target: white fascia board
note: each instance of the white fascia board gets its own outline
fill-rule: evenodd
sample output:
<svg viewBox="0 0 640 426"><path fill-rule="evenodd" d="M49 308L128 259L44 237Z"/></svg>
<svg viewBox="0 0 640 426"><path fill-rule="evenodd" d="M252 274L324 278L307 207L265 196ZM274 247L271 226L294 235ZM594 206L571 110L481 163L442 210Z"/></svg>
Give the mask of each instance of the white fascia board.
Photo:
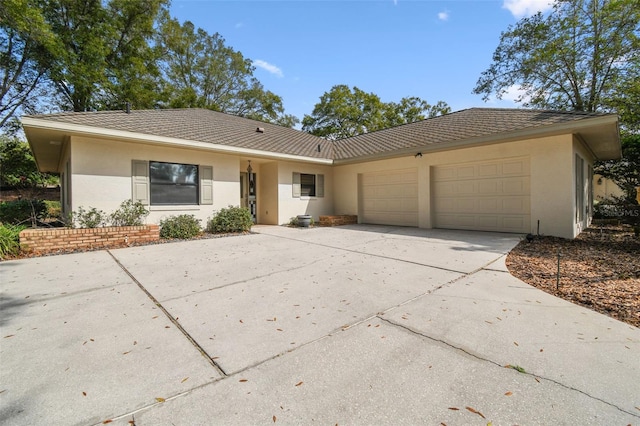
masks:
<svg viewBox="0 0 640 426"><path fill-rule="evenodd" d="M29 117L23 117L22 120L23 127L46 129L62 132L67 132L78 135L87 135L105 138L114 138L129 141L134 141L151 144L174 146L212 151L233 155L239 155L252 156L277 160L286 160L329 165L333 164L333 159L316 158L237 147L210 143L190 140L146 134L67 123L45 120Z"/></svg>
<svg viewBox="0 0 640 426"><path fill-rule="evenodd" d="M396 158L404 157L421 153L448 151L453 149L487 145L564 134L574 134L580 130L586 128L601 125L610 125L618 123L618 117L614 114L581 120L578 122L574 121L556 124L547 126L523 129L501 134L483 136L455 141L436 144L432 144L379 153L370 154L351 158L334 160L334 165L350 164Z"/></svg>

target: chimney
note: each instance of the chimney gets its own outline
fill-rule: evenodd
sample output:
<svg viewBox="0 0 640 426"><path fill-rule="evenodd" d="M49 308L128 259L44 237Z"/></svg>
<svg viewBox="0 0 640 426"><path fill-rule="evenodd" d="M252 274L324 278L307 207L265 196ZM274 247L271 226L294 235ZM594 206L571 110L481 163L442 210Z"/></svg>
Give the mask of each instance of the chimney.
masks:
<svg viewBox="0 0 640 426"><path fill-rule="evenodd" d="M131 106L130 102L126 102L125 105L125 111L128 115L129 114L131 109Z"/></svg>

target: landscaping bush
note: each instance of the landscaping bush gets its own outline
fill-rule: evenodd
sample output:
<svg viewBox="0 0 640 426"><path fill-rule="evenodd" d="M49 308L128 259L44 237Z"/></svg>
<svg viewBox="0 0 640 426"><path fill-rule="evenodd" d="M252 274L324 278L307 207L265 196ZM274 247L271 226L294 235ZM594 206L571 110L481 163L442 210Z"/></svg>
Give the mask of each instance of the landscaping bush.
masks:
<svg viewBox="0 0 640 426"><path fill-rule="evenodd" d="M20 246L19 235L22 230L26 228L26 226L19 226L8 224L0 223L0 259L4 259L5 257L10 256L17 255L20 250Z"/></svg>
<svg viewBox="0 0 640 426"><path fill-rule="evenodd" d="M137 226L144 225L144 220L149 214L149 212L142 203L138 201L134 202L131 200L126 200L121 203L119 210L118 209L110 215L111 222L113 226Z"/></svg>
<svg viewBox="0 0 640 426"><path fill-rule="evenodd" d="M60 219L62 215L61 203L58 201L50 201L46 200L44 201L46 208L46 218L51 219Z"/></svg>
<svg viewBox="0 0 640 426"><path fill-rule="evenodd" d="M223 208L208 221L207 231L213 233L221 233L244 232L249 231L253 223L250 212L247 208L230 206L227 208Z"/></svg>
<svg viewBox="0 0 640 426"><path fill-rule="evenodd" d="M44 201L40 200L14 200L0 203L0 222L7 224L19 225L20 224L33 223L46 217L47 213L47 207Z"/></svg>
<svg viewBox="0 0 640 426"><path fill-rule="evenodd" d="M160 237L168 239L172 238L179 239L186 239L194 237L198 235L202 232L199 219L196 219L194 215L182 214L184 215L172 216L168 218L160 221Z"/></svg>
<svg viewBox="0 0 640 426"><path fill-rule="evenodd" d="M108 215L102 210L98 210L94 207L92 207L88 210L85 210L82 206L72 213L70 222L74 224L75 227L82 228L92 228L103 227L107 222Z"/></svg>
<svg viewBox="0 0 640 426"><path fill-rule="evenodd" d="M623 197L612 197L612 198L599 201L594 207L594 219L614 219L624 223L635 225L640 225L640 206L632 203Z"/></svg>

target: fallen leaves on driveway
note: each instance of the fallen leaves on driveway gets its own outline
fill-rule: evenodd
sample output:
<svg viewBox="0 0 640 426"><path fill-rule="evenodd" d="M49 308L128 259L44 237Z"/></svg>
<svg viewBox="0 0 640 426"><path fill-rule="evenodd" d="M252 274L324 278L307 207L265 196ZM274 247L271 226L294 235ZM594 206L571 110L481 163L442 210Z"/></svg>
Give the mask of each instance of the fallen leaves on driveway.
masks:
<svg viewBox="0 0 640 426"><path fill-rule="evenodd" d="M613 226L590 227L573 240L569 240L553 237L537 237L531 242L523 240L507 255L506 264L511 274L525 282L546 292L625 322L640 328L640 238L635 237L631 226ZM558 289L556 287L558 260L558 253L560 253L560 277Z"/></svg>

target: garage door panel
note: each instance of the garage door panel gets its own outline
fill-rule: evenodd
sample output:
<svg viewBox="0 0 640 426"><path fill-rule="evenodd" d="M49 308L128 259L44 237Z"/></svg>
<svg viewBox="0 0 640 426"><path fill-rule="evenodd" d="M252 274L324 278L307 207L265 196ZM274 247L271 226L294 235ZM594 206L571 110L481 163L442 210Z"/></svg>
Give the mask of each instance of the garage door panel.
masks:
<svg viewBox="0 0 640 426"><path fill-rule="evenodd" d="M492 177L499 176L501 175L500 164L496 163L490 163L492 164L479 165L478 168L478 176L483 177Z"/></svg>
<svg viewBox="0 0 640 426"><path fill-rule="evenodd" d="M530 232L530 190L529 159L523 157L456 165L437 166L432 169L432 206L435 227L461 229L471 229L510 232Z"/></svg>
<svg viewBox="0 0 640 426"><path fill-rule="evenodd" d="M361 211L363 223L414 226L418 226L418 190L417 169L407 169L382 172L368 173L361 175L361 186L360 190L362 207Z"/></svg>

